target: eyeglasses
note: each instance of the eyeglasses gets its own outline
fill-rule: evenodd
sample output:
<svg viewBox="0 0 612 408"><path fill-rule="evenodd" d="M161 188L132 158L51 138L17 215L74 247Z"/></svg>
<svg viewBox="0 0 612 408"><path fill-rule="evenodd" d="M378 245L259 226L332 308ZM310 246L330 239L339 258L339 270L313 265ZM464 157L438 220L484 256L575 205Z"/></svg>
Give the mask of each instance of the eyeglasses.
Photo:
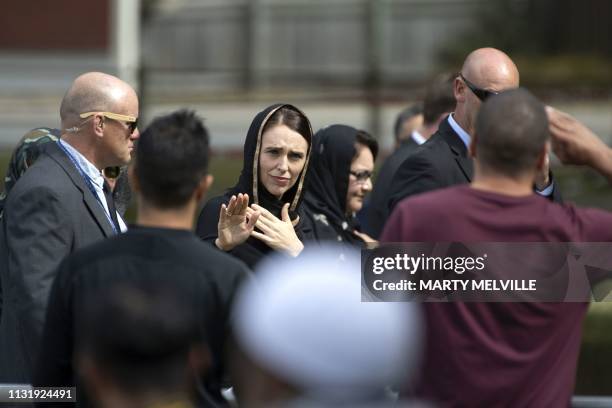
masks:
<svg viewBox="0 0 612 408"><path fill-rule="evenodd" d="M138 118L133 116L128 115L124 115L111 112L86 112L79 115L83 119L99 114L105 117L113 120L122 121L126 122L131 134L136 130L137 126Z"/></svg>
<svg viewBox="0 0 612 408"><path fill-rule="evenodd" d="M491 96L499 94L499 92L482 89L477 87L463 76L462 73L459 73L459 76L467 86L474 94L479 99L484 102L485 100Z"/></svg>
<svg viewBox="0 0 612 408"><path fill-rule="evenodd" d="M373 174L373 172L371 171L365 170L357 172L350 170L352 171L348 172L356 178L356 182L360 183L364 183L369 180L370 180Z"/></svg>

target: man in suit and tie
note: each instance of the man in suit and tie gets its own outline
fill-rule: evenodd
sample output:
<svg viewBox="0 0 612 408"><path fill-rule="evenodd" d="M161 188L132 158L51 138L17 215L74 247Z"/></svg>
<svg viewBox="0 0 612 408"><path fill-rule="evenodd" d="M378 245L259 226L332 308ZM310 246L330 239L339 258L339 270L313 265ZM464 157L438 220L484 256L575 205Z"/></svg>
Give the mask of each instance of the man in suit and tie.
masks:
<svg viewBox="0 0 612 408"><path fill-rule="evenodd" d="M453 91L453 85L454 75L442 74L435 78L427 87L423 105L423 123L416 129L410 135L393 154L386 159L378 174L374 188L369 199L367 222L363 227L365 232L373 238L378 239L389 215L388 200L389 189L399 166L436 132L441 122L455 107L455 101Z"/></svg>
<svg viewBox="0 0 612 408"><path fill-rule="evenodd" d="M437 189L471 182L473 174L472 160L468 155L468 150L474 130L476 117L482 103L490 96L519 86L519 72L513 61L502 51L492 48L481 48L470 53L466 59L460 72L454 80L454 92L456 103L455 111L440 123L439 130L408 159L402 163L394 177L389 190L389 210L393 209L397 203L406 197ZM561 200L560 195L552 180L547 162L536 179L534 187L537 193L557 201ZM513 160L517 153L509 149L504 152L508 160Z"/></svg>
<svg viewBox="0 0 612 408"><path fill-rule="evenodd" d="M62 100L60 111L62 134L59 141L47 143L38 159L15 185L7 199L0 231L0 272L3 294L3 309L0 326L0 382L22 383L31 381L32 368L37 356L49 292L55 276L55 271L61 260L76 249L126 230L126 225L116 211L108 186L101 173L105 167L123 165L129 162L135 139L139 136L136 126L139 108L137 94L128 84L113 76L91 71L76 78Z"/></svg>

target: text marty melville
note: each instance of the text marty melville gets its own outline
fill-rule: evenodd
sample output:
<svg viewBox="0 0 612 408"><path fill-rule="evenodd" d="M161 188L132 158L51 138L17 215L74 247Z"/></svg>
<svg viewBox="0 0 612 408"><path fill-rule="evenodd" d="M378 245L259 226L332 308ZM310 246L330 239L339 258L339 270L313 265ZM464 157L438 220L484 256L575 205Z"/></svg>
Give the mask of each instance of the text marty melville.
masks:
<svg viewBox="0 0 612 408"><path fill-rule="evenodd" d="M478 291L536 291L536 280L496 280L492 279L476 280L466 280L451 279L447 280L421 280L417 282L406 280L401 280L398 282L385 282L376 279L373 283L373 289L377 291L416 291L436 290L449 291L465 290Z"/></svg>

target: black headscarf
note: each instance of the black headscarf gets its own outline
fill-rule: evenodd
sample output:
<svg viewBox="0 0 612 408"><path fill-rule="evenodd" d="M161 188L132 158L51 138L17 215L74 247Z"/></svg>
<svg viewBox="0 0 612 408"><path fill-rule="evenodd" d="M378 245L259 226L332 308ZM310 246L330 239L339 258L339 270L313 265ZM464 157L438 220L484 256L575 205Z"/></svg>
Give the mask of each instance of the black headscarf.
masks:
<svg viewBox="0 0 612 408"><path fill-rule="evenodd" d="M300 215L300 221L295 228L298 237L302 240L307 232L303 230L303 225L300 207L306 182L306 176L312 148L312 130L307 118L299 109L292 105L286 104L275 104L258 113L253 120L248 131L244 145L243 162L243 167L237 184L222 195L209 200L202 210L198 219L196 230L197 234L204 240L213 244L218 236L219 211L222 204L227 204L232 196L241 193L249 194L249 205L257 204L265 208L281 220L281 209L285 203L290 203L289 212L290 218L293 220ZM259 157L264 127L272 115L284 106L301 113L306 120L309 133L307 138L308 146L304 167L293 187L283 194L281 200L268 192L259 180ZM273 250L260 240L250 237L246 242L234 248L229 253L239 258L252 268L264 255Z"/></svg>
<svg viewBox="0 0 612 408"><path fill-rule="evenodd" d="M309 187L305 198L306 210L310 219L319 214L325 215L327 222L344 241L353 244L363 244L363 241L352 232L356 229L356 223L353 216L346 214L346 200L348 189L351 164L357 152L355 145L357 140L357 129L344 125L332 125L317 132L314 139L313 152L309 177ZM317 229L317 223L312 221L313 228ZM326 234L317 234L320 240Z"/></svg>

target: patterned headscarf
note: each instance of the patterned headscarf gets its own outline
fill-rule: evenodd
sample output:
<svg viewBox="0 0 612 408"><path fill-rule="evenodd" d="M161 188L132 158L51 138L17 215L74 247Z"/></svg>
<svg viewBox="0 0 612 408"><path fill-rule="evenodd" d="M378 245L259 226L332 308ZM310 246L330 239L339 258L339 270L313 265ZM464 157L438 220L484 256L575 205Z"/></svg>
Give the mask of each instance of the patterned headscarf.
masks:
<svg viewBox="0 0 612 408"><path fill-rule="evenodd" d="M5 185L4 190L0 195L0 220L2 217L3 211L7 196L10 191L14 186L17 181L36 160L39 156L41 152L41 146L49 142L54 142L58 140L61 134L60 130L44 127L40 127L31 130L23 136L14 151L10 159L8 168L5 177Z"/></svg>

